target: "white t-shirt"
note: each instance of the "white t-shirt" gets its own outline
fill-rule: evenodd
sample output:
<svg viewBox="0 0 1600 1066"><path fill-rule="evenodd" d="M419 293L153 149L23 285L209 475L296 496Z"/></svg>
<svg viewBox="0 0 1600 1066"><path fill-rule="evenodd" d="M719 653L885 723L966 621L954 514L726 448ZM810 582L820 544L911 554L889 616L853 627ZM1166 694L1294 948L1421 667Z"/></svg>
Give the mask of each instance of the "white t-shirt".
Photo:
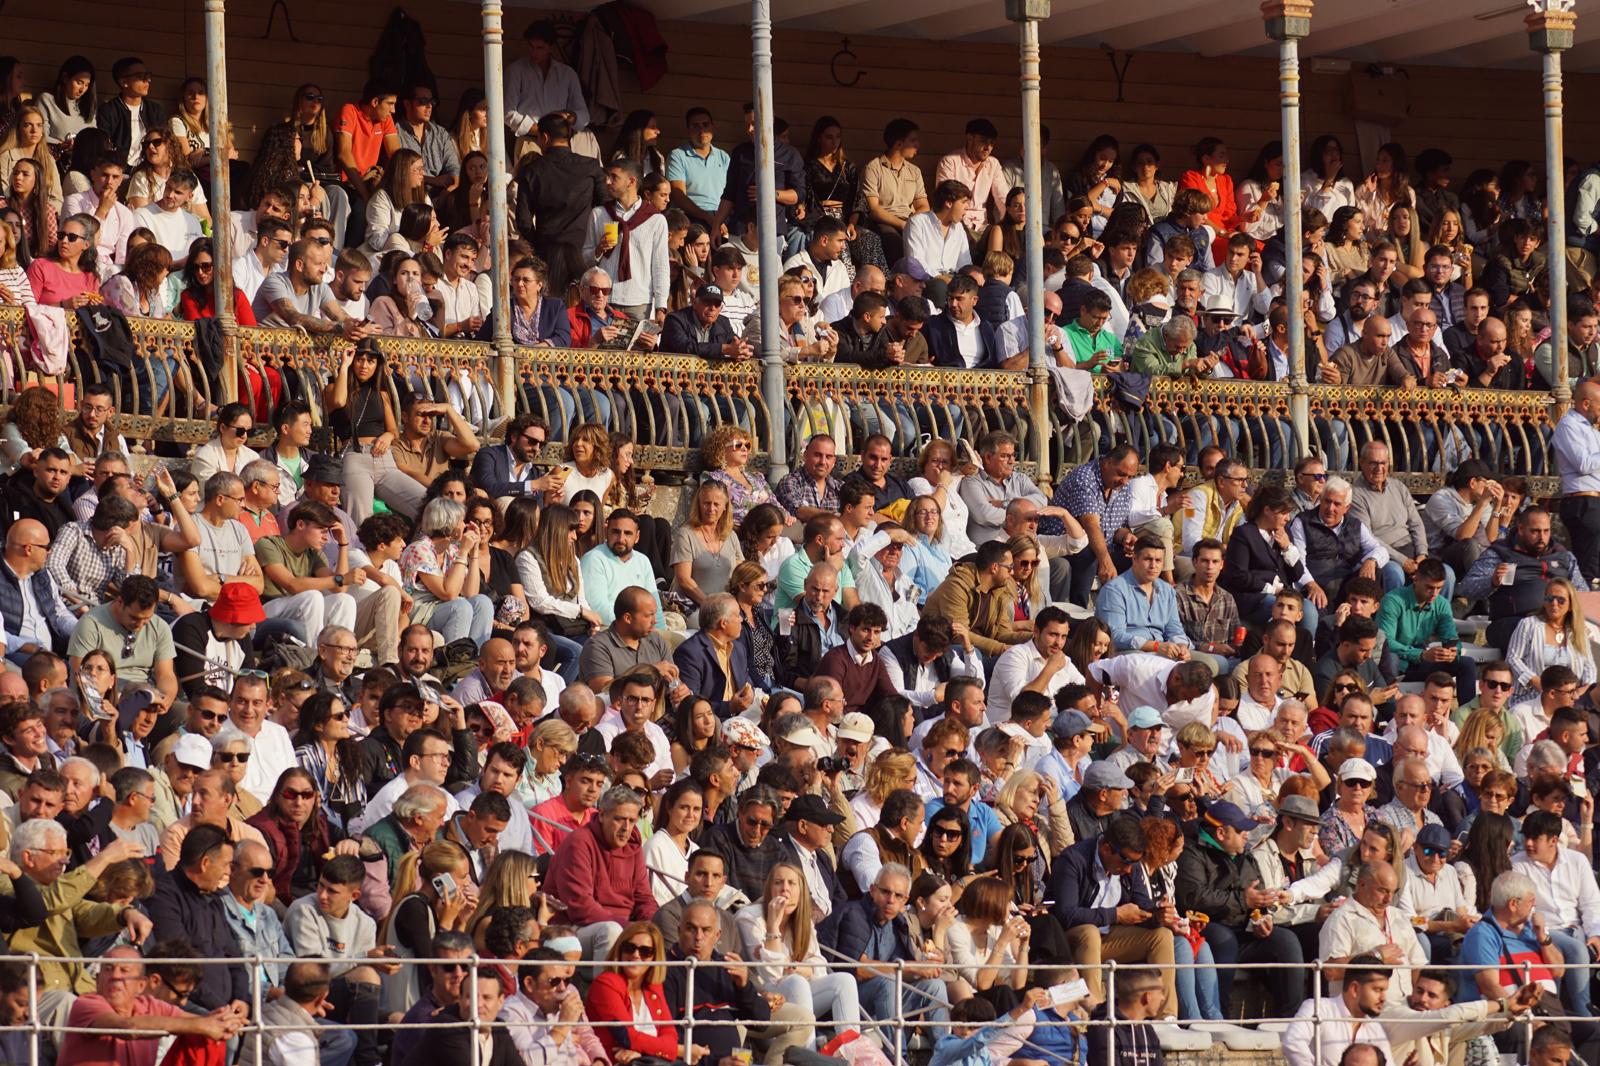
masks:
<svg viewBox="0 0 1600 1066"><path fill-rule="evenodd" d="M187 210L165 210L153 203L135 210L135 218L138 225L150 228L157 240L171 255L174 261L187 259L191 242L204 235L199 220Z"/></svg>
<svg viewBox="0 0 1600 1066"><path fill-rule="evenodd" d="M238 520L226 520L219 527L200 516L196 521L200 536L200 544L197 549L203 567L221 577L236 576L240 573L243 557L255 557L253 543L246 528Z"/></svg>

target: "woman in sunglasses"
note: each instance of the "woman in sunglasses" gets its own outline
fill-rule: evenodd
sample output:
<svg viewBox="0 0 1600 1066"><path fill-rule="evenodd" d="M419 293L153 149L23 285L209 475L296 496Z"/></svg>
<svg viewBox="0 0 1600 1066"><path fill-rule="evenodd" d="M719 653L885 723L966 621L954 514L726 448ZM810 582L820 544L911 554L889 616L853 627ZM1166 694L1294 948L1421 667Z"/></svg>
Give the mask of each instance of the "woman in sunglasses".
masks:
<svg viewBox="0 0 1600 1066"><path fill-rule="evenodd" d="M331 823L321 807L321 797L316 780L310 772L295 766L281 774L265 807L247 820L265 839L273 859L273 884L278 899L285 903L316 891L322 868L331 854L359 855L359 845Z"/></svg>
<svg viewBox="0 0 1600 1066"><path fill-rule="evenodd" d="M763 605L774 583L760 563L747 558L734 567L728 578L726 591L733 595L740 611L742 624L738 642L744 644L750 669L750 679L755 688L770 692L775 686L776 651L770 610Z"/></svg>
<svg viewBox="0 0 1600 1066"><path fill-rule="evenodd" d="M1280 765L1278 736L1269 730L1250 733L1247 738L1248 764L1245 772L1234 776L1229 782L1223 798L1237 805L1248 814L1264 822L1274 819L1276 809L1273 799L1282 783L1291 774L1287 767Z"/></svg>
<svg viewBox="0 0 1600 1066"><path fill-rule="evenodd" d="M1379 824L1374 820L1376 771L1365 759L1351 758L1341 763L1335 776L1335 802L1324 811L1318 841L1324 853L1331 856L1341 854L1357 844L1368 827Z"/></svg>
<svg viewBox="0 0 1600 1066"><path fill-rule="evenodd" d="M246 821L264 809L261 801L243 787L242 783L248 772L254 746L252 739L243 733L230 731L216 734L211 741L213 749L212 768L225 770L236 791L232 813Z"/></svg>
<svg viewBox="0 0 1600 1066"><path fill-rule="evenodd" d="M1216 971L1210 945L1202 939L1197 952L1186 936L1182 935L1175 928L1173 937L1177 1004L1178 1017L1184 1020L1219 1021L1223 1019ZM1140 822L1146 839L1144 856L1132 876L1145 878L1149 898L1156 903L1175 900L1177 863L1186 846L1186 835L1182 826L1168 817L1147 817Z"/></svg>
<svg viewBox="0 0 1600 1066"><path fill-rule="evenodd" d="M34 257L28 265L27 276L35 298L40 305L62 307L69 310L100 302L96 239L99 233L99 222L94 216L81 213L67 216L61 222L52 255Z"/></svg>
<svg viewBox="0 0 1600 1066"><path fill-rule="evenodd" d="M608 1054L615 1056L619 1050L672 1060L696 1058L709 1052L697 1044L691 1049L684 1049L664 996L663 983L666 976L664 943L660 929L650 922L633 922L625 927L607 957L609 966L594 979L586 1003L586 1013ZM627 1023L617 1028L603 1023Z"/></svg>
<svg viewBox="0 0 1600 1066"><path fill-rule="evenodd" d="M364 807L368 799L357 741L351 730L349 710L342 699L330 693L318 692L301 702L298 713L298 727L294 737L296 759L300 767L312 775L316 788L324 800L329 820L342 827L350 816Z"/></svg>
<svg viewBox="0 0 1600 1066"><path fill-rule="evenodd" d="M972 875L971 842L971 827L967 815L959 808L943 807L931 815L919 849L929 871L942 877L945 882L959 887Z"/></svg>
<svg viewBox="0 0 1600 1066"><path fill-rule="evenodd" d="M475 905L463 927L480 953L486 950L485 939L493 913L511 907L524 907L534 912L537 923L541 928L551 920L551 911L539 889L538 867L533 856L522 851L503 851L491 862L478 889Z"/></svg>
<svg viewBox="0 0 1600 1066"><path fill-rule="evenodd" d="M1587 624L1573 584L1563 578L1547 582L1540 610L1522 619L1516 626L1506 647L1506 662L1511 666L1516 684L1509 703L1514 705L1539 699L1541 673L1550 666L1566 666L1579 676L1578 698L1596 681L1596 670L1588 639Z"/></svg>
<svg viewBox="0 0 1600 1066"><path fill-rule="evenodd" d="M1316 720L1309 723L1311 729L1318 731L1323 728L1332 728L1337 725L1341 706L1345 698L1352 694L1369 697L1365 683L1355 670L1340 670L1330 678L1323 692L1319 707L1315 714Z"/></svg>
<svg viewBox="0 0 1600 1066"><path fill-rule="evenodd" d="M174 151L176 143L166 129L148 130L142 143L142 161L129 176L125 198L126 206L136 210L160 200L165 191L167 181L176 170L188 170L186 162L179 162L183 151ZM206 201L204 184L197 179L189 204L185 209L203 222L210 222L211 216Z"/></svg>

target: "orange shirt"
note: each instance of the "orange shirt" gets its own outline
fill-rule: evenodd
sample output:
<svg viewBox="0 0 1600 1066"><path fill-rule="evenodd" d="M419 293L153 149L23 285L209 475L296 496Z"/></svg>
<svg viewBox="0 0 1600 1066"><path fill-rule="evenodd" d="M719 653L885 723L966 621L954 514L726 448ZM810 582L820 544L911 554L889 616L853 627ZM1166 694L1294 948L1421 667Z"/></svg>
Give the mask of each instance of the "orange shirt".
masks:
<svg viewBox="0 0 1600 1066"><path fill-rule="evenodd" d="M1207 216L1207 220L1220 236L1229 234L1238 228L1239 223L1237 203L1232 178L1226 172L1214 176L1217 204ZM1180 188L1196 188L1213 196L1201 170L1188 170L1180 178Z"/></svg>

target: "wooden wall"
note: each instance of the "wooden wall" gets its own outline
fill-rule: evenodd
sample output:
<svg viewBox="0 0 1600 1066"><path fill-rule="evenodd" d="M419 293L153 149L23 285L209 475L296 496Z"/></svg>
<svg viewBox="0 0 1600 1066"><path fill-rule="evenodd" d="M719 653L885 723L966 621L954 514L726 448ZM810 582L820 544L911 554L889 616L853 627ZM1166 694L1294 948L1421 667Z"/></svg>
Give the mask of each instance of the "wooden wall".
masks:
<svg viewBox="0 0 1600 1066"><path fill-rule="evenodd" d="M862 79L852 89L836 85L828 68L840 39L827 33L778 31L775 37L777 110L794 126L790 137L802 148L811 124L822 113L842 120L848 149L860 160L879 148L883 123L901 114L922 125L923 163L931 169L938 155L959 146L962 126L973 115L988 115L1001 128L1003 155L1018 154L1017 59L1012 46L852 37ZM1120 104L1109 58L1101 52L1046 48L1043 59L1043 115L1054 136L1049 156L1065 169L1091 137L1110 130L1127 149L1144 140L1160 148L1169 178L1188 161L1188 145L1210 133L1229 141L1237 172L1246 168L1258 147L1278 134L1275 61L1141 52L1132 59ZM366 75L368 57L392 5L378 0L282 0L271 38L266 40L267 0L234 1L228 15L229 82L238 143L247 157L261 130L284 116L295 85L310 80L322 85L332 109L356 94ZM30 90L45 88L65 54L83 51L106 73L117 56L139 53L157 75L153 92L169 105L183 76L205 72L202 0L10 0L0 11L0 51L23 56ZM1435 144L1455 154L1458 183L1472 167L1543 156L1539 78L1536 72L1415 68L1407 85L1412 112L1392 133L1412 151ZM740 137L740 105L751 96L748 38L742 27L704 23L664 23L670 72L646 96L629 74L623 74L624 106L648 106L660 114L666 142L677 143L683 111L692 104L707 104L718 118L720 144ZM449 121L461 90L482 83L477 6L457 0L429 0L407 9L427 30L429 62L440 80L439 122ZM1328 132L1342 137L1348 158L1357 154L1347 75L1308 74L1303 82L1304 138ZM1600 113L1574 105L1600 93L1600 75L1568 76L1568 152L1582 161L1600 158ZM521 54L520 31L530 9L508 10L509 59ZM289 41L283 10L286 5L299 43Z"/></svg>

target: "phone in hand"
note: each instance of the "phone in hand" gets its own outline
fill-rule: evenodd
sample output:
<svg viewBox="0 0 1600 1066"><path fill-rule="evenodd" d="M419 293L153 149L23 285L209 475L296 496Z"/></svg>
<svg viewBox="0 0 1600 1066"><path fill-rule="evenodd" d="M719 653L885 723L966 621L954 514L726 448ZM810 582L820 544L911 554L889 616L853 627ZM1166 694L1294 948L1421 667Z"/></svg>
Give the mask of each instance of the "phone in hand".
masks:
<svg viewBox="0 0 1600 1066"><path fill-rule="evenodd" d="M440 898L448 898L456 894L458 890L456 883L452 875L447 872L442 872L431 879L432 886Z"/></svg>

